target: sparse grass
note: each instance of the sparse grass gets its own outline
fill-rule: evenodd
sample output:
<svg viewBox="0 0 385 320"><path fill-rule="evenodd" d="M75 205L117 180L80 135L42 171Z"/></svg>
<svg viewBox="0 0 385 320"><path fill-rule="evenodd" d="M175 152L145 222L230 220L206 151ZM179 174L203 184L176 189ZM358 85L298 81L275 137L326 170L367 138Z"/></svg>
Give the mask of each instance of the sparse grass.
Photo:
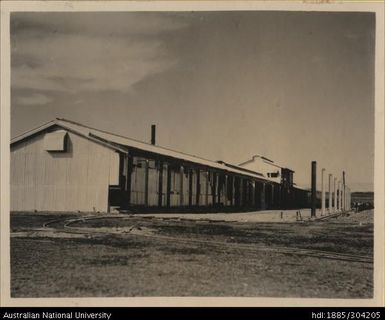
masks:
<svg viewBox="0 0 385 320"><path fill-rule="evenodd" d="M13 297L80 297L103 296L230 296L271 297L365 298L371 297L373 288L373 270L370 264L343 261L269 251L247 250L225 246L216 246L205 243L170 241L133 235L115 234L93 235L89 238L11 238L11 292ZM108 227L115 228L134 225L151 228L158 235L186 239L194 239L257 245L295 247L325 250L332 252L372 255L373 249L373 225L361 225L346 222L292 223L239 223L183 221L139 218L135 216L127 219L99 219L76 223L76 227ZM53 216L29 215L26 220L19 214L11 216L12 230L39 227Z"/></svg>

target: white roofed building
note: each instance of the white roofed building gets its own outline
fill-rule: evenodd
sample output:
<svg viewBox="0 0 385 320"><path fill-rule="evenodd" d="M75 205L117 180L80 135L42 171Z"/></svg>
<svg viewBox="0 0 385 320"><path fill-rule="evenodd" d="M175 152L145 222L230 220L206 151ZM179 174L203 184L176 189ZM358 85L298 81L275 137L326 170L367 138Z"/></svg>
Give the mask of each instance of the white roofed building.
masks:
<svg viewBox="0 0 385 320"><path fill-rule="evenodd" d="M153 143L147 143L93 128L66 119L56 119L12 139L11 144L11 211L63 211L108 212L113 209L134 211L139 210L158 210L162 211L183 210L191 211L204 210L257 210L282 207L282 184L286 175L284 169L263 158L236 166L221 161L217 162L158 146ZM301 196L294 205L300 207L306 206L307 192L300 190Z"/></svg>

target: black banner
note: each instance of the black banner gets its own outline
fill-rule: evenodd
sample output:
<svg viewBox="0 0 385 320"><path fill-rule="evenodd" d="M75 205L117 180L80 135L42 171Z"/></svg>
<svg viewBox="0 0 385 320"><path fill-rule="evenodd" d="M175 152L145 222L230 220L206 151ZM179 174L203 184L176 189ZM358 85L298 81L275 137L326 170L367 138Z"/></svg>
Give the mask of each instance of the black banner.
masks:
<svg viewBox="0 0 385 320"><path fill-rule="evenodd" d="M164 307L142 308L114 308L110 307L102 308L87 308L83 307L75 308L60 307L56 308L13 308L1 308L0 319L54 319L77 320L99 319L102 320L135 319L146 318L158 319L163 317L168 319L182 319L182 317L213 317L224 316L236 319L253 316L256 319L267 319L279 317L281 319L320 319L324 320L345 319L351 320L366 319L384 319L384 308L335 308L329 307L325 308L313 307L285 307L233 308L235 307L223 308L202 307L196 308L187 307L175 308Z"/></svg>

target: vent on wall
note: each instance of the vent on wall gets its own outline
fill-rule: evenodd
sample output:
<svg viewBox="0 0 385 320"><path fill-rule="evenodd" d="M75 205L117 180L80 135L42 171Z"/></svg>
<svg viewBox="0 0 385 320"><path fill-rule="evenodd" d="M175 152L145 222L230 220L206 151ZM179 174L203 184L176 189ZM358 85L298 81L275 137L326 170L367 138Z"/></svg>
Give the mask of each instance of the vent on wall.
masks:
<svg viewBox="0 0 385 320"><path fill-rule="evenodd" d="M62 152L66 151L66 142L65 144L66 139L67 131L63 130L57 130L57 131L46 133L44 137L44 149L47 151L58 151Z"/></svg>

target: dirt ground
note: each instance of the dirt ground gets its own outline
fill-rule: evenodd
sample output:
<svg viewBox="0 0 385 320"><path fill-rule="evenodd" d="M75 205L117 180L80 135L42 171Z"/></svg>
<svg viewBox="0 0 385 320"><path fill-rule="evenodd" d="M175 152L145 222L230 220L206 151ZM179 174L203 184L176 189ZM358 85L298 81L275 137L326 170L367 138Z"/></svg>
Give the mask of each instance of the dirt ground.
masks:
<svg viewBox="0 0 385 320"><path fill-rule="evenodd" d="M11 293L13 297L81 297L104 296L108 297L157 296L217 296L339 298L371 298L373 289L373 211L365 211L323 221L275 223L199 220L177 217L126 216L106 217L91 220L85 215L16 213L11 215Z"/></svg>
<svg viewBox="0 0 385 320"><path fill-rule="evenodd" d="M217 221L240 222L294 222L301 219L305 221L311 218L311 209L301 209L299 210L268 210L251 212L223 213L220 212L216 213L175 213L137 214L137 216L141 216L146 217L150 216L154 217L173 218L179 218L195 220L208 220ZM321 210L317 208L317 215L320 216Z"/></svg>

